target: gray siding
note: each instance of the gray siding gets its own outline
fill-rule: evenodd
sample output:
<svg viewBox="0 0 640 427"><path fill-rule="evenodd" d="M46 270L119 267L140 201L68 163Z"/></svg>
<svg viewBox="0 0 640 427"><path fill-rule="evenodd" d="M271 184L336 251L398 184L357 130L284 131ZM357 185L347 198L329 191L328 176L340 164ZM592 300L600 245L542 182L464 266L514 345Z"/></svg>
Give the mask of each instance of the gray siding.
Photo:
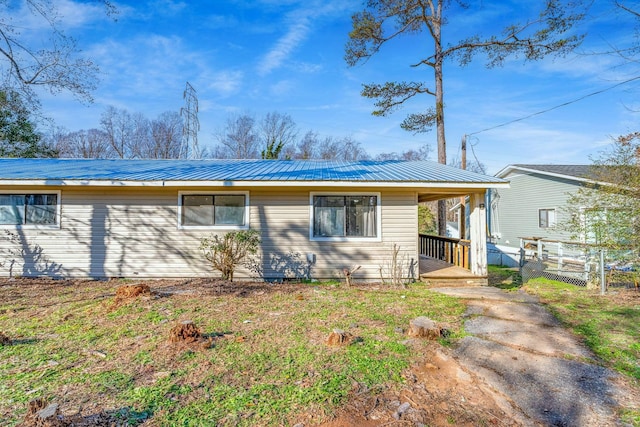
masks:
<svg viewBox="0 0 640 427"><path fill-rule="evenodd" d="M13 240L0 235L0 262L4 262L0 275L29 276L44 275L78 277L195 277L218 276L208 266L199 249L199 239L212 231L179 229L177 215L178 189L152 187L142 188L119 187L47 187L47 190L61 190L61 216L59 229L25 229L5 228L13 234ZM311 189L233 188L239 191L250 191L250 227L261 231L263 243L258 261L265 278L276 279L304 276L307 268L307 254L314 254L316 260L311 269L311 278L342 277L342 269L358 265L362 268L355 275L358 279L378 279L380 266L388 263L394 242L400 246L404 259L417 261L417 194L412 191L382 191L382 242L316 242L309 239L309 197ZM243 268L236 272L236 278L248 278L256 274ZM224 191L230 188L181 188L180 190ZM42 188L24 188L23 192L39 192ZM0 187L0 192L17 188ZM350 191L378 191L371 188ZM326 192L337 192L334 187Z"/></svg>
<svg viewBox="0 0 640 427"><path fill-rule="evenodd" d="M491 227L490 231L495 244L513 247L519 247L520 237L538 237L556 240L569 240L570 235L557 228L540 228L538 220L539 209L556 209L556 224L560 224L567 220L567 198L580 187L577 182L539 174L515 172L504 178L510 181L510 189L492 190L491 207Z"/></svg>

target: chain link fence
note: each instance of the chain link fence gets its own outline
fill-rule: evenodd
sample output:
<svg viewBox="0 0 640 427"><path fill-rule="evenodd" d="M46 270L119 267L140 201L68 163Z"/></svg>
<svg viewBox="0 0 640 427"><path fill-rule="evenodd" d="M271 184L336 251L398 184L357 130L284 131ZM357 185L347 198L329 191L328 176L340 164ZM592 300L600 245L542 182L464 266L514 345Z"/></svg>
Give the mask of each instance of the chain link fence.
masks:
<svg viewBox="0 0 640 427"><path fill-rule="evenodd" d="M588 286L599 287L603 290L608 287L638 287L640 276L640 257L637 252L629 250L602 250L589 245L573 242L567 242L530 238L522 238L520 248L520 272L524 283L532 279L540 277L563 282L578 286Z"/></svg>

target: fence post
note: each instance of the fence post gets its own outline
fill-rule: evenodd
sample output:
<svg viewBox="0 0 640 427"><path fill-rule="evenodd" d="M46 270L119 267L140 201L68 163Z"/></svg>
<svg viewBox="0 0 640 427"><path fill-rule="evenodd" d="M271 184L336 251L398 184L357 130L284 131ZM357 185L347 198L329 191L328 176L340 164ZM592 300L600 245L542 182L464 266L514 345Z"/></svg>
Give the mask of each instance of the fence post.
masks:
<svg viewBox="0 0 640 427"><path fill-rule="evenodd" d="M543 245L542 240L537 240L537 254L538 258L542 263L543 257Z"/></svg>
<svg viewBox="0 0 640 427"><path fill-rule="evenodd" d="M600 293L601 295L605 295L606 287L606 281L604 265L604 249L600 249L600 263L599 261L600 267Z"/></svg>
<svg viewBox="0 0 640 427"><path fill-rule="evenodd" d="M557 247L558 264L557 268L560 273L563 269L564 262L563 261L563 246L562 242L558 242Z"/></svg>

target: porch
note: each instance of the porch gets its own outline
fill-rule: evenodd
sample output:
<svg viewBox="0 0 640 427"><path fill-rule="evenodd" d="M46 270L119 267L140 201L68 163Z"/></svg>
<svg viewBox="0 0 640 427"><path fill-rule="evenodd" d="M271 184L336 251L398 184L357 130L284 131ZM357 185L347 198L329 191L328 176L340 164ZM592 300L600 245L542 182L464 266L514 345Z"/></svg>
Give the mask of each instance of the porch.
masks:
<svg viewBox="0 0 640 427"><path fill-rule="evenodd" d="M470 252L471 242L467 240L420 234L419 239L420 256L419 261L419 276L421 281L433 286L484 286L488 285L487 274L473 274L470 269Z"/></svg>

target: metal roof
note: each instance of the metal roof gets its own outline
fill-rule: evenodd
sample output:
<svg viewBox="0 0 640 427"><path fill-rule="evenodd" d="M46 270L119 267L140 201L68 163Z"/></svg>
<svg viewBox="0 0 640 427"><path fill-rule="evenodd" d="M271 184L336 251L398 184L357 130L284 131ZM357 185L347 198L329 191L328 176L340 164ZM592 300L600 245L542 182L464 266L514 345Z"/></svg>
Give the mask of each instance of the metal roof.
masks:
<svg viewBox="0 0 640 427"><path fill-rule="evenodd" d="M0 159L0 184L17 183L29 181L53 185L61 184L102 182L117 183L135 182L140 183L156 183L179 182L187 184L210 183L251 183L270 182L276 185L311 182L316 183L330 182L339 183L413 183L417 184L436 183L474 184L478 186L491 187L508 183L503 179L479 174L429 161L357 161L351 162L337 161L294 160L165 160L74 159Z"/></svg>

